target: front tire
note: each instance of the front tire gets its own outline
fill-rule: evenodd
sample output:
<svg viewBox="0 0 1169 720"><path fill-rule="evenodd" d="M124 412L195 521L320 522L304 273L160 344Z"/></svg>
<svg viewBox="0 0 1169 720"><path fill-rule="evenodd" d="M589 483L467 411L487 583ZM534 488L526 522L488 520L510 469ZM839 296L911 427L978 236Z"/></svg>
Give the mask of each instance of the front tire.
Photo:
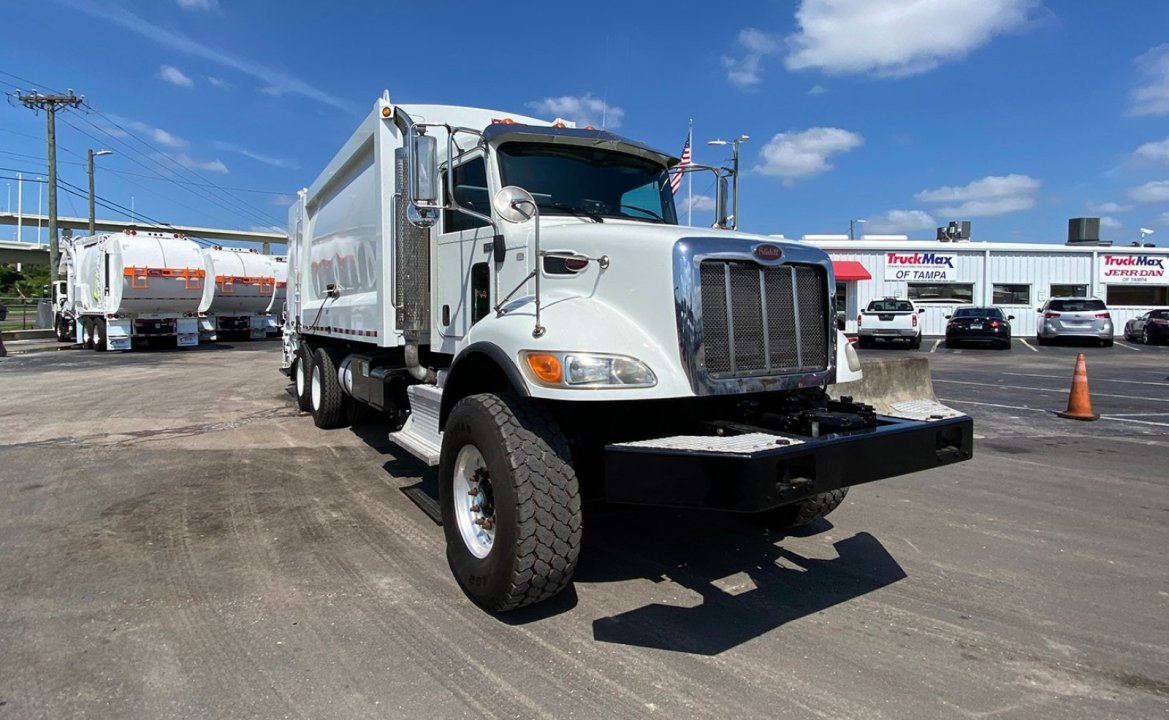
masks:
<svg viewBox="0 0 1169 720"><path fill-rule="evenodd" d="M505 612L552 598L570 584L578 560L581 537L581 504L578 479L571 463L567 441L553 417L531 402L511 395L479 394L461 399L452 411L444 431L439 472L440 497L448 561L458 584L475 603L492 612Z"/></svg>
<svg viewBox="0 0 1169 720"><path fill-rule="evenodd" d="M344 394L340 386L337 373L336 352L331 348L318 348L313 355L313 361L311 366L310 401L314 423L318 428L332 429L345 425Z"/></svg>
<svg viewBox="0 0 1169 720"><path fill-rule="evenodd" d="M760 518L769 528L776 530L795 529L809 524L828 515L842 503L848 492L849 487L843 487L829 492L818 494L798 502L761 513Z"/></svg>

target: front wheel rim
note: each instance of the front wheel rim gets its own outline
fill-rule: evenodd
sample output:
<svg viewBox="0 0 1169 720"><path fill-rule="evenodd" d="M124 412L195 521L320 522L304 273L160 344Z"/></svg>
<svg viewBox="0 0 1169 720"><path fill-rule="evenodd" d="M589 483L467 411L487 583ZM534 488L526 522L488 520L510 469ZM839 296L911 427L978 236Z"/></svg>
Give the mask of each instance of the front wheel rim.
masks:
<svg viewBox="0 0 1169 720"><path fill-rule="evenodd" d="M474 445L465 445L459 451L455 461L450 489L456 522L464 545L471 554L480 559L487 558L493 546L496 521L493 486L482 455Z"/></svg>

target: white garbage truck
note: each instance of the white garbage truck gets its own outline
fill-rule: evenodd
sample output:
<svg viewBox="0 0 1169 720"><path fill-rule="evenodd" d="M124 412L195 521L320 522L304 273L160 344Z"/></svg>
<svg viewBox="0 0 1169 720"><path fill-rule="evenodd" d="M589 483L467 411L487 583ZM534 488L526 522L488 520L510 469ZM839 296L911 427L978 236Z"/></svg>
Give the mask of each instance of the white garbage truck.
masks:
<svg viewBox="0 0 1169 720"><path fill-rule="evenodd" d="M180 234L127 229L119 232L62 240L60 275L65 278L63 293L55 303L55 324L59 339L69 337L85 346L99 351L131 349L136 342L152 341L186 347L198 345L199 336L198 311L206 280L203 258L198 244Z"/></svg>
<svg viewBox="0 0 1169 720"><path fill-rule="evenodd" d="M274 256L259 253L254 250L214 246L202 250L206 278L198 311L213 337L219 341L235 339L264 339L275 325L270 311L276 294L277 272Z"/></svg>
<svg viewBox="0 0 1169 720"><path fill-rule="evenodd" d="M810 522L835 509L850 486L965 460L972 454L972 420L935 403L895 417L878 414L860 398L828 396L828 385L858 378L860 361L835 326L833 268L827 254L810 245L737 232L726 227L727 171L718 170L717 228L679 226L669 179L678 158L604 130L469 107L393 104L387 93L310 187L301 191L290 213L288 311L283 337L283 370L295 379L296 401L321 429L345 426L373 409L384 413L396 445L437 469L439 502L451 572L468 597L490 611L506 611L553 597L571 582L582 541L582 502L592 500L753 514L770 524L787 527Z"/></svg>

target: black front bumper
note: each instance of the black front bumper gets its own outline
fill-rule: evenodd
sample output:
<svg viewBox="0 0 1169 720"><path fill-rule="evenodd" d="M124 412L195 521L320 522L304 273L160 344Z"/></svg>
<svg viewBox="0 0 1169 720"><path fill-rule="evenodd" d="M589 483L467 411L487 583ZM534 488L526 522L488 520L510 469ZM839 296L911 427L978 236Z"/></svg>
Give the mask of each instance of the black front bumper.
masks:
<svg viewBox="0 0 1169 720"><path fill-rule="evenodd" d="M878 415L878 427L816 437L775 436L778 444L793 438L803 441L745 453L669 449L616 444L605 447L605 484L607 501L616 503L747 512L756 512L796 502L817 494L877 480L930 469L970 459L973 447L973 424L970 416L921 422Z"/></svg>

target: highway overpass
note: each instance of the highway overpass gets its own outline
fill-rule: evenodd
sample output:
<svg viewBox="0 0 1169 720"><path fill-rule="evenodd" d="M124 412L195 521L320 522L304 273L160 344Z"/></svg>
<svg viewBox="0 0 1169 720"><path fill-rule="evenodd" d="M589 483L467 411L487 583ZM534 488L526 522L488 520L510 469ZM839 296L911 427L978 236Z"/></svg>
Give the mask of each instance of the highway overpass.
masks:
<svg viewBox="0 0 1169 720"><path fill-rule="evenodd" d="M98 220L94 224L97 232L116 232L132 227L138 230L147 230L172 233L180 233L196 238L215 241L258 243L287 244L287 234L264 231L240 230L177 225L161 227L141 222L130 223L125 220ZM4 241L0 243L0 263L27 262L48 263L47 246L26 242L20 243ZM57 220L59 231L67 228L73 231L74 236L88 234L89 218L58 216ZM19 219L30 239L35 236L38 221L46 228L49 220L45 215L25 214ZM0 212L0 225L17 226L18 215L8 212Z"/></svg>

